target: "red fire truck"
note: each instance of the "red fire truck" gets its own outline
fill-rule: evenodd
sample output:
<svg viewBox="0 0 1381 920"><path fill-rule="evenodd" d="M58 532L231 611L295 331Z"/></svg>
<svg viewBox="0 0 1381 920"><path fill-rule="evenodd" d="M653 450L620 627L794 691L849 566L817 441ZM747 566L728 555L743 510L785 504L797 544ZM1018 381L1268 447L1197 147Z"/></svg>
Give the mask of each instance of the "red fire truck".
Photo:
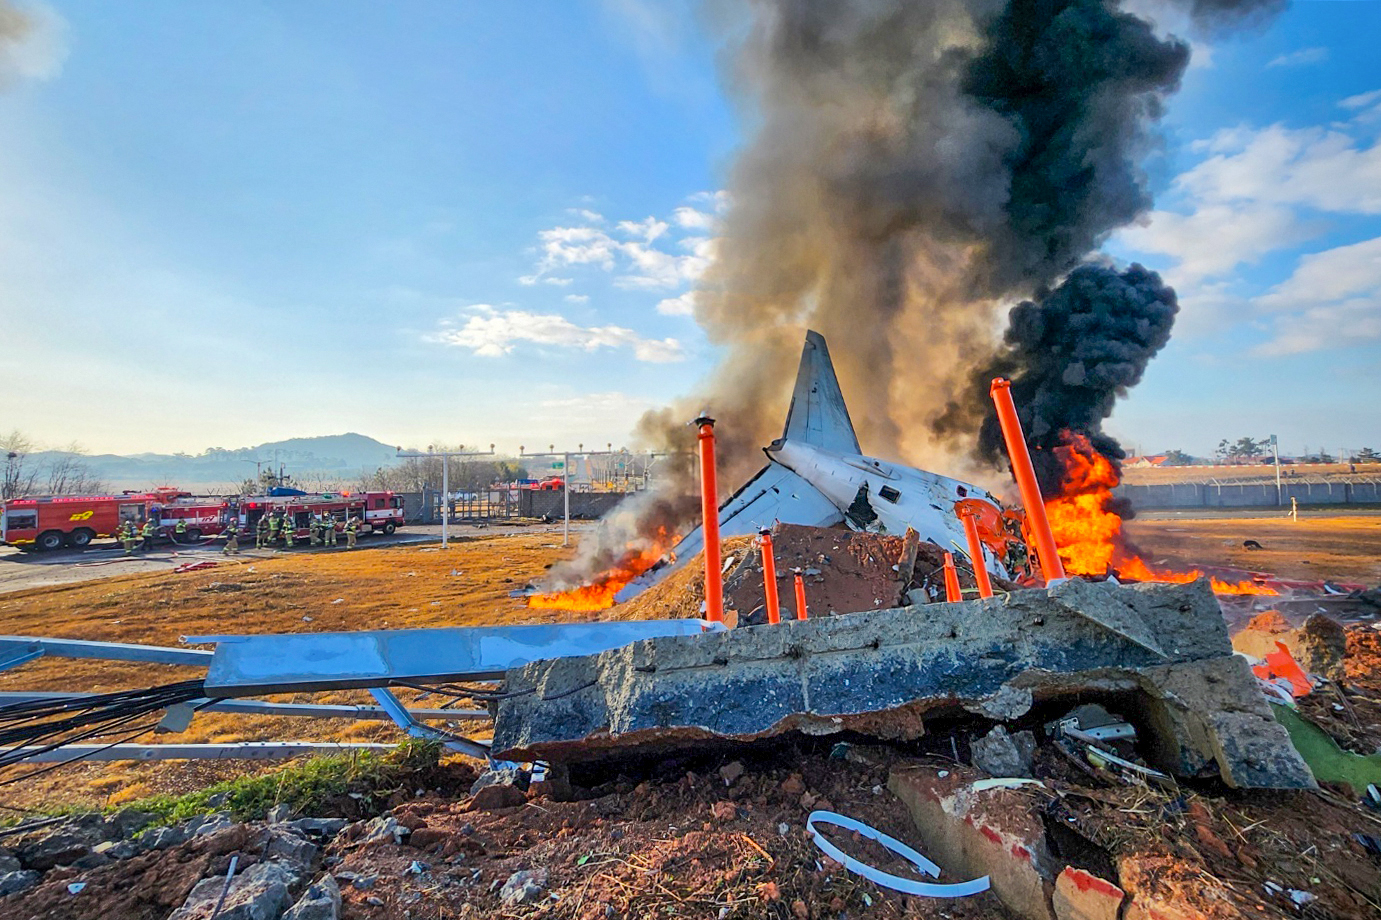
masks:
<svg viewBox="0 0 1381 920"><path fill-rule="evenodd" d="M269 514L282 513L294 525L294 539L308 532L312 518L324 515L336 520L338 532L351 517L362 522L358 533L365 534L380 531L390 535L404 524L404 498L390 491L377 492L250 496L241 500L238 507L238 516L243 535L255 534L259 520Z"/></svg>
<svg viewBox="0 0 1381 920"><path fill-rule="evenodd" d="M186 538L189 542L220 533L229 519L227 502L214 498L195 498L188 493L170 487L143 493L128 492L113 496L47 496L22 498L5 502L0 513L0 542L26 549L55 550L65 546L83 549L95 539L113 536L122 521L131 520L139 527L152 520L162 536L170 537L179 519L186 521Z"/></svg>

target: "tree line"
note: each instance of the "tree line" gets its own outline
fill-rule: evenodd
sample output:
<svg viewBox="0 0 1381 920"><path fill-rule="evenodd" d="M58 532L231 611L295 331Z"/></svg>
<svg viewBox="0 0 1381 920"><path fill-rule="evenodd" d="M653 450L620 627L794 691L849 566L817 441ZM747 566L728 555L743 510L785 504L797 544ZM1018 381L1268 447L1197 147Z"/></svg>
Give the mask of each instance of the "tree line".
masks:
<svg viewBox="0 0 1381 920"><path fill-rule="evenodd" d="M4 457L3 479L0 483L0 500L7 500L33 494L96 494L108 491L108 485L98 477L81 456L85 452L75 443L61 449L56 455L41 461L31 456L39 451L37 444L22 432L16 429L0 437L0 454Z"/></svg>

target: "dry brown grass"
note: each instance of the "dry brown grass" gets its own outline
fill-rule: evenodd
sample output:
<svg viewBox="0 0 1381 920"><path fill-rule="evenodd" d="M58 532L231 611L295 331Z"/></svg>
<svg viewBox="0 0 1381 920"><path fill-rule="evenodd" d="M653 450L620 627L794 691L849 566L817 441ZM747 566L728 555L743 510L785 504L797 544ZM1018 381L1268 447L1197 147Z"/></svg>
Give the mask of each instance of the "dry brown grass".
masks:
<svg viewBox="0 0 1381 920"><path fill-rule="evenodd" d="M186 574L133 575L0 595L0 633L178 646L181 635L310 632L556 622L570 615L529 609L507 593L542 575L545 567L568 554L550 534L522 535L458 540L446 552L434 547L281 555L269 560L246 560ZM157 792L174 792L247 771L244 764L129 763L84 765L55 771L37 779L0 788L0 804L18 805L78 801L117 804ZM142 737L140 743L172 742L193 743L250 740L398 741L401 736L390 724L202 713L185 733ZM0 673L0 690L105 691L158 684L199 676L190 668L50 659ZM371 703L362 691L318 695L279 695L272 699L297 702ZM33 770L33 766L0 772L0 781Z"/></svg>

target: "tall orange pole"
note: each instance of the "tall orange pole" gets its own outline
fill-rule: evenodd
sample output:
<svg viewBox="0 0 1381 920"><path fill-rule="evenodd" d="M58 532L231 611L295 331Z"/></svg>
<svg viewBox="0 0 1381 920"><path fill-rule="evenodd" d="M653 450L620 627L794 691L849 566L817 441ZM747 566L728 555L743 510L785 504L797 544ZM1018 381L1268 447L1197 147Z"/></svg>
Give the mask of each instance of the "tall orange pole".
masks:
<svg viewBox="0 0 1381 920"><path fill-rule="evenodd" d="M945 551L943 568L946 593L946 601L951 602L962 601L962 594L952 553Z"/></svg>
<svg viewBox="0 0 1381 920"><path fill-rule="evenodd" d="M702 415L693 422L699 427L698 441L701 467L703 531L706 575L705 583L706 617L712 622L723 622L723 599L715 456L714 419Z"/></svg>
<svg viewBox="0 0 1381 920"><path fill-rule="evenodd" d="M993 596L991 581L984 560L983 549L974 515L970 510L961 508L958 513L964 528L971 563L980 597L989 598Z"/></svg>
<svg viewBox="0 0 1381 920"><path fill-rule="evenodd" d="M991 383L990 394L995 404L1000 425L1031 529L1034 533L1037 553L1047 584L1066 577L1045 509L1033 466L1010 389L1011 382L1004 378L995 378Z"/></svg>
<svg viewBox="0 0 1381 920"><path fill-rule="evenodd" d="M808 616L805 589L802 575L798 570L794 576L794 582L796 605L796 616L797 620L806 620Z"/></svg>
<svg viewBox="0 0 1381 920"><path fill-rule="evenodd" d="M760 532L760 537L764 583L764 591L768 624L776 624L780 622L778 588L776 578L775 558L770 528L763 528Z"/></svg>

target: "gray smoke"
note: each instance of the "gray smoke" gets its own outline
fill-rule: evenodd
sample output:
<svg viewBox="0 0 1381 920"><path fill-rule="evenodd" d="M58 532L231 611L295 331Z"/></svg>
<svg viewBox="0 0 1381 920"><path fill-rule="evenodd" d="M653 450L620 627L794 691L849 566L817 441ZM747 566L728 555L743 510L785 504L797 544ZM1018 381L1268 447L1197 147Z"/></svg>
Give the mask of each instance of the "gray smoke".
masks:
<svg viewBox="0 0 1381 920"><path fill-rule="evenodd" d="M971 375L997 354L996 319L1003 306L1049 289L1096 250L1112 231L1144 214L1152 202L1139 163L1154 142L1153 128L1189 61L1187 42L1157 35L1151 23L1110 0L750 0L750 22L735 37L727 80L753 130L730 175L731 207L722 224L720 249L697 294L696 317L725 356L700 393L642 421L646 439L660 445L687 443L685 422L704 408L720 420L722 481L736 485L763 463L756 449L777 435L805 328L825 334L865 450L958 473L974 450L980 416L969 403ZM1176 6L1214 29L1276 7L1279 3L1182 0Z"/></svg>

